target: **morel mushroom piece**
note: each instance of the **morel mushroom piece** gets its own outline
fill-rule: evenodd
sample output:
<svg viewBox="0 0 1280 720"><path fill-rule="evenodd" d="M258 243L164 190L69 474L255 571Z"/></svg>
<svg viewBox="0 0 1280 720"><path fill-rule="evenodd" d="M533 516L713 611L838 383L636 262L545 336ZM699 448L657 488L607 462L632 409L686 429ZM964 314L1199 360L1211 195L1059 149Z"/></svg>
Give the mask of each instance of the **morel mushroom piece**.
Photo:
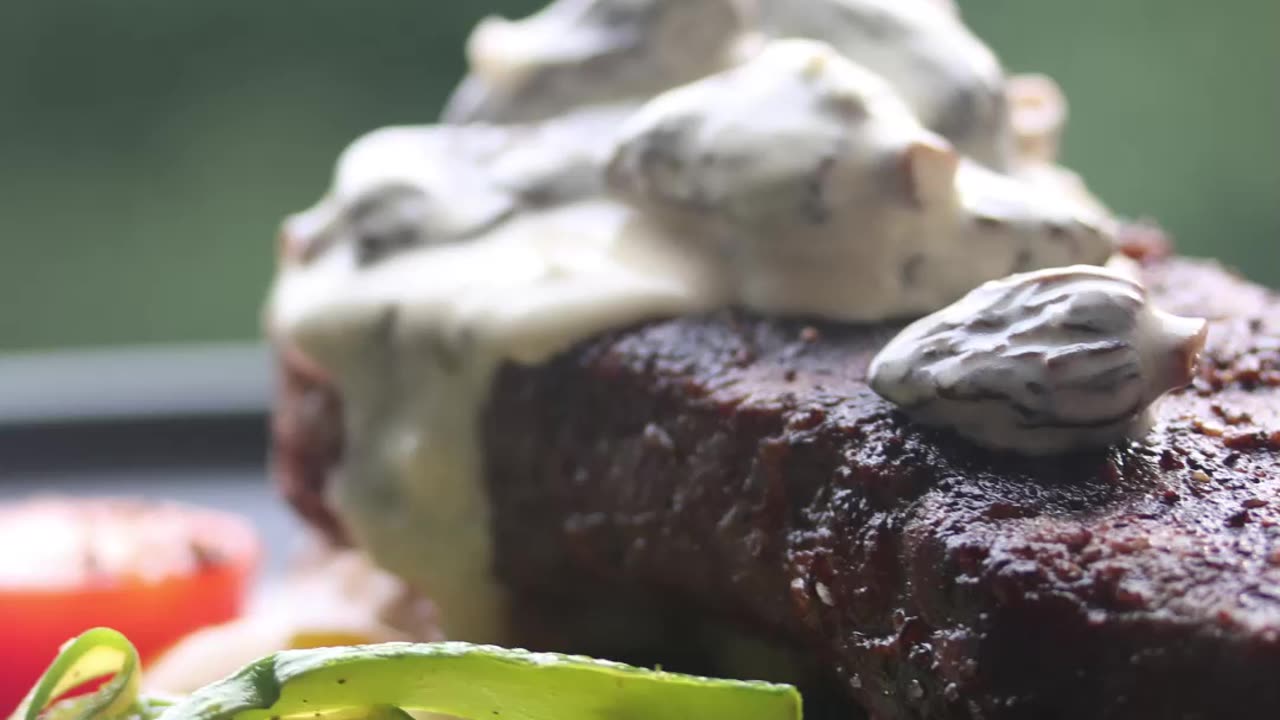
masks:
<svg viewBox="0 0 1280 720"><path fill-rule="evenodd" d="M1096 267L1076 266L1021 274L983 284L956 303L908 326L876 356L869 370L871 387L914 419L929 425L946 426L982 446L1034 455L1102 447L1147 433L1153 421L1152 405L1164 394L1189 383L1206 335L1206 321L1170 315L1149 305L1146 288L1120 273Z"/></svg>
<svg viewBox="0 0 1280 720"><path fill-rule="evenodd" d="M1040 74L1025 74L1008 77L1007 90L1012 128L1016 144L1016 155L1012 172L1018 179L1060 196L1099 216L1110 215L1109 210L1090 190L1078 174L1057 164L1060 144L1068 113L1067 101L1060 87L1050 77Z"/></svg>
<svg viewBox="0 0 1280 720"><path fill-rule="evenodd" d="M470 37L467 49L472 71L452 97L444 112L444 121L452 123L488 122L501 123L534 122L585 105L635 101L732 65L739 40L747 28L748 0L558 0L530 17L516 21L491 16L480 23Z"/></svg>
<svg viewBox="0 0 1280 720"><path fill-rule="evenodd" d="M882 78L843 58L829 46L815 41L795 39L773 42L746 64L657 96L631 117L623 127L607 170L607 181L616 196L643 211L671 221L698 226L703 234L735 235L752 228L755 234L777 234L782 231L821 232L851 209L867 225L878 210L906 204L902 196L894 203L896 187L909 182L895 168L894 156L912 141L946 143L920 125L909 109ZM955 172L955 156L941 161L936 184L948 187Z"/></svg>
<svg viewBox="0 0 1280 720"><path fill-rule="evenodd" d="M1066 99L1060 87L1050 77L1040 74L1022 74L1009 77L1007 84L1007 94L1010 107L1010 117L1016 143L1018 160L1021 164L1034 163L1052 163L1058 160L1061 138L1068 114Z"/></svg>

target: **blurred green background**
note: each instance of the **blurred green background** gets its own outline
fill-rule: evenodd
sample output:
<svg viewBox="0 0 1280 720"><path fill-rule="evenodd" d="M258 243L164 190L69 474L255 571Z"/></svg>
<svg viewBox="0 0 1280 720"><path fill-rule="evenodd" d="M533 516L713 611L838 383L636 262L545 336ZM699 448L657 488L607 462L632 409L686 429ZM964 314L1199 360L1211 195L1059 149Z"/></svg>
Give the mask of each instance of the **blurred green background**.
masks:
<svg viewBox="0 0 1280 720"><path fill-rule="evenodd" d="M541 4L540 0L477 1L415 0L186 0L5 0L0 3L0 349L256 338L259 306L270 277L274 231L281 215L309 204L323 191L336 153L356 135L382 124L429 121L463 70L462 43L471 25L489 11L521 16ZM1065 157L1111 205L1124 213L1159 217L1188 252L1214 255L1266 284L1280 285L1280 1L1228 0L1215 4L1178 0L960 0L966 18L1015 71L1047 71L1063 85L1073 104Z"/></svg>

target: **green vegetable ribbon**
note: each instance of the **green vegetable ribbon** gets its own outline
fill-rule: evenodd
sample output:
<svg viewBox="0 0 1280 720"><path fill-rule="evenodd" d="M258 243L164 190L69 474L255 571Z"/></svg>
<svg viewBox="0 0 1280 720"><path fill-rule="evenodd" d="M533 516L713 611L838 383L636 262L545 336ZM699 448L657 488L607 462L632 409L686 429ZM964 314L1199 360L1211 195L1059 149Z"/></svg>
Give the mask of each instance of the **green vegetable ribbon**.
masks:
<svg viewBox="0 0 1280 720"><path fill-rule="evenodd" d="M755 682L710 679L650 670L589 658L450 642L425 644L400 643L279 652L252 663L231 676L178 700L140 696L139 656L128 640L115 631L98 627L69 642L10 720L269 720L318 717L327 720L405 720L410 712L430 712L474 720L801 720L801 697L792 686ZM57 698L87 681L112 675L95 693L66 700Z"/></svg>

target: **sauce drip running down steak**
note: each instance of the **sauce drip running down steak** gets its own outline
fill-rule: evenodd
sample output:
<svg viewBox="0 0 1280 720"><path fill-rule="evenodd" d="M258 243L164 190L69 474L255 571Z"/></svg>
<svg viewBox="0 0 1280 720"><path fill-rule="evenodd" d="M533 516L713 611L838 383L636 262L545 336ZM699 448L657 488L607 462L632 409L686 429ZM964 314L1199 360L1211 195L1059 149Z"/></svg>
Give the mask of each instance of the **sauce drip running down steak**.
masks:
<svg viewBox="0 0 1280 720"><path fill-rule="evenodd" d="M1037 459L987 452L943 431L914 426L865 385L866 364L901 327L781 321L735 311L658 321L592 338L540 366L503 365L483 415L482 446L494 528L496 573L511 592L517 640L546 645L600 643L575 631L608 606L644 607L621 620L638 633L651 613L674 613L692 623L720 621L805 654L877 720L966 718L1121 719L1255 718L1280 708L1280 356L1280 298L1208 263L1165 257L1167 245L1151 230L1129 229L1123 249L1144 260L1143 279L1161 308L1212 321L1196 382L1161 403L1154 431L1143 440L1104 451ZM342 532L324 498L326 479L341 454L340 403L323 379L284 347L285 376L276 422L277 466L286 495L309 519L340 537Z"/></svg>

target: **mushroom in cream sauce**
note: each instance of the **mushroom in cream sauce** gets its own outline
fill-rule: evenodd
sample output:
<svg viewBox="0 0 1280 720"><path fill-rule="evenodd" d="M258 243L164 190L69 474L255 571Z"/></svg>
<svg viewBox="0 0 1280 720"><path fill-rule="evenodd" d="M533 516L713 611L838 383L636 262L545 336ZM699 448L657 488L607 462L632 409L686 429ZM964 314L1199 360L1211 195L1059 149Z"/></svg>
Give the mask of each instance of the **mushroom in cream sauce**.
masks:
<svg viewBox="0 0 1280 720"><path fill-rule="evenodd" d="M1060 265L1105 262L1113 248L1102 218L962 156L945 139L922 126L891 85L820 42L805 40L775 41L753 59L735 69L665 93L638 111L625 127L607 173L611 190L642 212L665 221L671 235L714 243L724 257L741 303L764 312L806 313L844 320L871 321L916 315L939 308L982 282L1015 272Z"/></svg>
<svg viewBox="0 0 1280 720"><path fill-rule="evenodd" d="M1010 131L1003 69L992 51L969 31L954 11L929 0L761 0L762 29L773 38L804 37L823 41L848 58L891 83L924 125L947 138L963 155L1001 171L1012 166L1012 136Z"/></svg>
<svg viewBox="0 0 1280 720"><path fill-rule="evenodd" d="M919 316L942 308L984 281L1045 266L1106 262L1112 252L1107 211L1073 196L1052 162L1061 119L1024 123L1013 113L1033 105L962 25L944 0L808 0L759 4L745 0L560 0L528 20L484 22L470 43L471 73L450 103L445 125L380 129L344 152L328 195L284 225L281 266L267 309L271 333L333 383L343 406L343 454L328 491L345 530L381 564L433 598L450 638L501 642L507 601L491 567L492 540L478 428L494 374L504 363L538 365L594 334L653 319L743 305L764 313L860 321ZM829 43L780 36L804 32L828 38Z"/></svg>
<svg viewBox="0 0 1280 720"><path fill-rule="evenodd" d="M982 285L956 303L908 326L875 357L868 372L872 388L921 423L947 427L983 446L1033 455L1103 447L1147 433L1154 420L1152 405L1167 392L1189 384L1206 335L1206 321L1175 316L1152 307L1144 287L1123 274L1098 267L1078 266L1021 274Z"/></svg>
<svg viewBox="0 0 1280 720"><path fill-rule="evenodd" d="M446 122L486 122L513 123L543 120L575 107L642 98L722 69L734 63L737 46L747 27L750 0L558 0L536 14L518 21L489 16L477 26L466 45L472 71L451 99L443 115Z"/></svg>

